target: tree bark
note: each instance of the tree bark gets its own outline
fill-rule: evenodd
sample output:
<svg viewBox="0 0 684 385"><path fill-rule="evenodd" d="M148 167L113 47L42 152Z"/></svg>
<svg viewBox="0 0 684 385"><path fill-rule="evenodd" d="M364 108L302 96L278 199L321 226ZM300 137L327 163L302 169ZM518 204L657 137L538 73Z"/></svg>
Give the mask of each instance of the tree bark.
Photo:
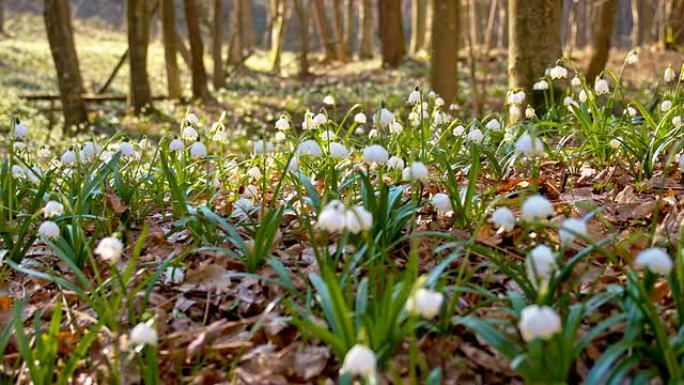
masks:
<svg viewBox="0 0 684 385"><path fill-rule="evenodd" d="M509 89L522 88L530 90L533 83L543 76L545 69L554 64L561 56L560 26L561 4L560 0L509 0L509 38L508 61Z"/></svg>
<svg viewBox="0 0 684 385"><path fill-rule="evenodd" d="M373 30L374 26L373 21L373 13L372 0L361 0L360 15L359 17L360 21L360 41L359 54L360 58L365 59L372 58L374 45L374 34Z"/></svg>
<svg viewBox="0 0 684 385"><path fill-rule="evenodd" d="M176 26L175 3L173 0L161 0L162 12L161 16L162 24L162 37L164 48L165 61L167 80L167 90L169 98L174 99L180 99L182 95L179 66L177 60L178 46Z"/></svg>
<svg viewBox="0 0 684 385"><path fill-rule="evenodd" d="M426 18L426 6L427 0L412 0L411 5L411 33L409 47L409 51L412 56L416 55L424 48L425 42Z"/></svg>
<svg viewBox="0 0 684 385"><path fill-rule="evenodd" d="M213 70L213 85L215 90L225 87L225 76L222 57L223 23L223 0L214 0L213 9L212 38L212 48Z"/></svg>
<svg viewBox="0 0 684 385"><path fill-rule="evenodd" d="M328 19L323 2L323 0L312 0L320 38L320 40L324 50L324 60L327 61L335 60L336 58L335 44Z"/></svg>
<svg viewBox="0 0 684 385"><path fill-rule="evenodd" d="M271 43L270 58L272 71L276 73L280 71L281 63L281 56L283 41L283 37L285 29L285 23L287 8L286 0L272 0L274 13L271 34Z"/></svg>
<svg viewBox="0 0 684 385"><path fill-rule="evenodd" d="M238 68L242 67L243 63L244 35L243 20L241 16L243 14L242 7L245 3L241 0L233 0L231 9L230 10L230 43L228 49L228 64L234 67Z"/></svg>
<svg viewBox="0 0 684 385"><path fill-rule="evenodd" d="M394 68L398 66L405 56L406 52L401 10L401 0L378 0L378 14L382 59L383 67Z"/></svg>
<svg viewBox="0 0 684 385"><path fill-rule="evenodd" d="M435 9L433 13L432 56L430 84L433 90L438 94L448 103L456 103L458 92L458 79L457 72L459 39L459 0L439 0L434 3Z"/></svg>
<svg viewBox="0 0 684 385"><path fill-rule="evenodd" d="M333 6L333 21L335 36L335 46L336 56L339 61L344 62L348 62L348 57L347 48L345 43L344 32L344 27L342 5L342 0L333 0L332 4Z"/></svg>
<svg viewBox="0 0 684 385"><path fill-rule="evenodd" d="M302 0L294 0L295 7L295 11L298 17L300 46L299 49L299 77L305 77L310 74L309 69L308 53L309 51L309 29L307 12Z"/></svg>
<svg viewBox="0 0 684 385"><path fill-rule="evenodd" d="M673 0L669 15L667 33L667 48L671 49L680 50L684 47L684 0Z"/></svg>
<svg viewBox="0 0 684 385"><path fill-rule="evenodd" d="M68 0L44 0L44 19L51 52L57 73L61 101L65 124L65 130L82 125L88 122L85 104L82 96L84 92L83 81L80 71L71 22L71 12Z"/></svg>
<svg viewBox="0 0 684 385"><path fill-rule="evenodd" d="M346 48L350 59L353 55L355 47L355 43L356 35L354 32L355 24L354 9L355 11L355 0L346 0L345 25L345 34L344 39Z"/></svg>
<svg viewBox="0 0 684 385"><path fill-rule="evenodd" d="M426 10L425 13L425 31L424 42L423 47L431 51L432 47L433 21L434 18L435 2L437 0L424 0L426 4L425 5Z"/></svg>
<svg viewBox="0 0 684 385"><path fill-rule="evenodd" d="M5 18L5 0L0 0L0 34L5 34L4 24Z"/></svg>
<svg viewBox="0 0 684 385"><path fill-rule="evenodd" d="M240 9L242 17L241 16L243 31L243 49L248 51L252 50L255 46L256 39L256 35L254 29L254 21L252 1L250 0L241 0L242 3Z"/></svg>
<svg viewBox="0 0 684 385"><path fill-rule="evenodd" d="M128 0L126 4L127 14L127 23L128 33L130 80L128 98L130 106L135 114L141 114L145 107L152 105L151 90L147 69L147 58L149 38L149 9L147 0Z"/></svg>
<svg viewBox="0 0 684 385"><path fill-rule="evenodd" d="M203 61L203 56L204 52L199 21L198 9L196 0L184 0L185 15L188 32L188 36L190 44L191 62L192 91L193 95L193 99L206 101L210 99L210 96L207 84L207 76Z"/></svg>
<svg viewBox="0 0 684 385"><path fill-rule="evenodd" d="M611 39L618 0L603 0L595 4L596 7L593 12L593 18L592 22L593 28L589 51L590 58L585 79L591 84L604 68L607 62L611 44Z"/></svg>

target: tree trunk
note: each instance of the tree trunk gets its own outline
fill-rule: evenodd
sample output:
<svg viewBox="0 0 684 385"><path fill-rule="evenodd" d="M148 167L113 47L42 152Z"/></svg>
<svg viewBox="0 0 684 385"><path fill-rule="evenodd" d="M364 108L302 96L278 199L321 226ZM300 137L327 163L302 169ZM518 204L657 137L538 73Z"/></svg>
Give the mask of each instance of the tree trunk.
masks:
<svg viewBox="0 0 684 385"><path fill-rule="evenodd" d="M149 10L147 0L128 0L126 4L127 6L127 23L128 33L130 80L128 100L130 106L135 114L140 114L144 108L152 104L151 91L147 69L147 55L149 39Z"/></svg>
<svg viewBox="0 0 684 385"><path fill-rule="evenodd" d="M0 34L5 34L4 26L5 16L5 0L0 0Z"/></svg>
<svg viewBox="0 0 684 385"><path fill-rule="evenodd" d="M254 20L252 2L251 0L241 0L242 3L240 9L242 17L241 18L241 22L243 29L243 49L250 51L255 47L256 37L254 29Z"/></svg>
<svg viewBox="0 0 684 385"><path fill-rule="evenodd" d="M295 7L295 11L297 15L299 28L299 45L300 43L299 52L299 77L305 77L310 74L309 69L308 55L309 49L309 29L307 12L302 0L294 0Z"/></svg>
<svg viewBox="0 0 684 385"><path fill-rule="evenodd" d="M492 0L490 4L490 9L485 31L483 43L485 51L489 52L489 51L493 46L492 41L494 32L494 28L498 6L498 0ZM489 60L488 56L485 60Z"/></svg>
<svg viewBox="0 0 684 385"><path fill-rule="evenodd" d="M169 98L174 99L180 99L182 95L179 66L177 60L178 44L176 27L175 4L174 0L161 0L162 8L162 36L164 48L165 60L167 79L167 89Z"/></svg>
<svg viewBox="0 0 684 385"><path fill-rule="evenodd" d="M71 22L71 12L68 0L44 0L44 19L50 48L57 73L61 101L65 124L65 130L71 128L79 126L88 122L85 104L82 96L84 92L83 82L80 71Z"/></svg>
<svg viewBox="0 0 684 385"><path fill-rule="evenodd" d="M360 21L360 41L359 54L360 58L365 59L372 58L374 45L374 34L373 30L374 26L373 21L373 13L372 0L361 0L360 15L359 17Z"/></svg>
<svg viewBox="0 0 684 385"><path fill-rule="evenodd" d="M560 0L509 0L509 38L508 61L509 88L513 89L518 88L531 89L532 84L544 75L545 69L552 65L561 55L560 28L561 4Z"/></svg>
<svg viewBox="0 0 684 385"><path fill-rule="evenodd" d="M424 47L425 42L426 18L426 4L427 0L412 0L411 5L411 34L410 38L409 51L412 56L416 56Z"/></svg>
<svg viewBox="0 0 684 385"><path fill-rule="evenodd" d="M640 45L648 44L652 44L654 42L652 30L653 28L653 8L648 0L639 0L639 22L641 30L641 38Z"/></svg>
<svg viewBox="0 0 684 385"><path fill-rule="evenodd" d="M404 37L402 20L401 5L401 0L378 0L378 14L382 59L383 67L396 68L403 59L406 53L405 41Z"/></svg>
<svg viewBox="0 0 684 385"><path fill-rule="evenodd" d="M348 55L345 43L344 32L344 28L342 6L342 0L333 0L333 21L335 36L335 49L337 58L339 61L346 62L348 61Z"/></svg>
<svg viewBox="0 0 684 385"><path fill-rule="evenodd" d="M459 39L459 0L437 0L434 4L435 8L433 14L432 53L431 73L430 82L432 89L444 99L448 103L456 103L458 92L458 79L457 72Z"/></svg>
<svg viewBox="0 0 684 385"><path fill-rule="evenodd" d="M324 51L324 61L336 60L335 44L330 27L323 0L312 0L320 38Z"/></svg>
<svg viewBox="0 0 684 385"><path fill-rule="evenodd" d="M597 3L593 13L593 18L592 22L593 28L589 52L590 58L585 79L591 84L604 68L607 62L611 44L611 39L618 0L603 0Z"/></svg>
<svg viewBox="0 0 684 385"><path fill-rule="evenodd" d="M423 46L426 50L431 51L432 47L433 20L434 18L435 0L424 0L426 9L425 14L425 27L424 42Z"/></svg>
<svg viewBox="0 0 684 385"><path fill-rule="evenodd" d="M217 90L225 87L225 77L222 56L223 14L223 0L214 0L212 31L212 48L213 70L213 81L214 89Z"/></svg>
<svg viewBox="0 0 684 385"><path fill-rule="evenodd" d="M286 0L271 0L273 3L273 9L275 13L273 17L273 22L271 32L271 43L270 58L272 71L276 73L280 71L281 56L283 41L283 37L285 29L285 23L287 8Z"/></svg>
<svg viewBox="0 0 684 385"><path fill-rule="evenodd" d="M667 46L669 49L680 50L684 47L684 0L673 0L670 11L668 20L667 37Z"/></svg>
<svg viewBox="0 0 684 385"><path fill-rule="evenodd" d="M350 59L353 55L355 47L355 41L356 35L354 32L355 25L354 14L355 4L355 0L346 0L345 25L345 35L344 37L346 49Z"/></svg>
<svg viewBox="0 0 684 385"><path fill-rule="evenodd" d="M185 14L189 40L190 44L191 60L191 67L192 87L193 99L205 101L209 100L210 96L207 84L207 76L203 61L203 56L204 52L199 21L198 9L196 0L184 0Z"/></svg>
<svg viewBox="0 0 684 385"><path fill-rule="evenodd" d="M245 3L241 0L233 0L231 9L230 10L230 43L228 49L228 64L234 67L240 68L243 64L244 30L243 27L243 18L239 16L243 14L242 7Z"/></svg>

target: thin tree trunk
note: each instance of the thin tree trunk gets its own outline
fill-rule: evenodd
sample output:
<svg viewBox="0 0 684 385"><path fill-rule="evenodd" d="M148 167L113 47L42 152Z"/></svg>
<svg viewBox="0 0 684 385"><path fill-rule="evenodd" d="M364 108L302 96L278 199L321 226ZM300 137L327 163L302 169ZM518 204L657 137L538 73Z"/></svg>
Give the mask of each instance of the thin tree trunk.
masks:
<svg viewBox="0 0 684 385"><path fill-rule="evenodd" d="M508 19L507 4L508 3L504 2L499 5L500 11L498 34L497 48L508 48Z"/></svg>
<svg viewBox="0 0 684 385"><path fill-rule="evenodd" d="M355 5L355 0L346 0L345 25L345 35L344 37L346 49L350 59L353 55L355 47L355 42L356 34L354 33L355 23L354 13Z"/></svg>
<svg viewBox="0 0 684 385"><path fill-rule="evenodd" d="M324 61L336 60L335 44L328 19L323 2L323 0L312 0L319 33L324 52Z"/></svg>
<svg viewBox="0 0 684 385"><path fill-rule="evenodd" d="M374 36L373 28L374 30L372 0L361 0L360 15L360 41L359 54L360 58L365 59L373 58Z"/></svg>
<svg viewBox="0 0 684 385"><path fill-rule="evenodd" d="M561 55L560 29L561 5L560 0L509 0L509 39L508 62L509 88L514 89L518 88L531 89L532 84L544 74L545 69L552 65Z"/></svg>
<svg viewBox="0 0 684 385"><path fill-rule="evenodd" d="M430 82L432 89L442 97L448 103L454 103L457 101L458 89L458 79L457 72L459 39L459 0L439 0L435 2L435 11L433 14L432 55L431 72Z"/></svg>
<svg viewBox="0 0 684 385"><path fill-rule="evenodd" d="M653 19L654 17L652 8L649 0L639 0L639 7L640 23L643 27L642 28L642 44L652 44L654 40L653 37Z"/></svg>
<svg viewBox="0 0 684 385"><path fill-rule="evenodd" d="M242 19L240 16L243 12L241 11L243 3L243 0L232 0L232 7L230 11L230 43L228 49L228 64L237 68L241 68L243 64L244 33Z"/></svg>
<svg viewBox="0 0 684 385"><path fill-rule="evenodd" d="M162 36L164 48L165 60L167 79L167 90L169 98L174 99L180 99L182 95L179 66L177 60L178 45L176 25L175 4L174 0L161 0L162 8Z"/></svg>
<svg viewBox="0 0 684 385"><path fill-rule="evenodd" d="M299 61L298 59L299 67L299 77L305 77L310 74L309 69L308 53L309 51L309 29L307 12L302 0L294 0L296 14L298 18L299 32Z"/></svg>
<svg viewBox="0 0 684 385"><path fill-rule="evenodd" d="M409 51L412 56L416 56L424 47L425 43L426 15L426 4L427 0L412 0L411 5L411 31L409 47Z"/></svg>
<svg viewBox="0 0 684 385"><path fill-rule="evenodd" d="M280 72L281 56L283 41L283 37L285 29L285 23L287 7L286 0L273 0L275 13L271 33L271 44L270 57L272 72Z"/></svg>
<svg viewBox="0 0 684 385"><path fill-rule="evenodd" d="M682 49L684 45L684 0L672 0L670 12L669 12L667 37L668 48L678 50Z"/></svg>
<svg viewBox="0 0 684 385"><path fill-rule="evenodd" d="M431 51L432 47L432 41L433 25L435 4L434 4L436 0L425 0L425 9L426 7L425 16L425 30L424 43L423 45L426 50Z"/></svg>
<svg viewBox="0 0 684 385"><path fill-rule="evenodd" d="M0 0L0 34L5 34L4 24L5 18L5 0Z"/></svg>
<svg viewBox="0 0 684 385"><path fill-rule="evenodd" d="M241 0L242 2L240 10L242 15L242 21L241 23L244 29L243 34L243 47L246 51L250 51L254 49L256 40L256 36L254 28L254 21L252 1L250 0Z"/></svg>
<svg viewBox="0 0 684 385"><path fill-rule="evenodd" d="M607 62L611 44L611 39L617 6L618 0L603 0L596 4L596 8L593 13L592 25L594 26L589 51L590 58L586 75L587 81L592 83L596 77L604 69Z"/></svg>
<svg viewBox="0 0 684 385"><path fill-rule="evenodd" d="M404 37L401 8L401 0L378 0L378 14L382 59L383 67L396 68L403 59L406 53L405 41Z"/></svg>
<svg viewBox="0 0 684 385"><path fill-rule="evenodd" d="M203 57L204 52L199 21L199 15L196 0L184 0L185 15L188 32L188 36L190 44L191 62L192 91L193 95L193 99L205 101L210 100L210 96L207 84L207 78L206 71L204 66Z"/></svg>
<svg viewBox="0 0 684 385"><path fill-rule="evenodd" d="M225 87L225 78L222 55L223 25L223 0L214 0L212 31L212 48L213 70L213 84L215 90Z"/></svg>
<svg viewBox="0 0 684 385"><path fill-rule="evenodd" d="M333 21L335 36L335 49L337 58L339 61L346 62L348 61L348 55L345 42L344 33L344 15L342 9L343 0L332 0L333 10Z"/></svg>
<svg viewBox="0 0 684 385"><path fill-rule="evenodd" d="M57 73L58 83L65 124L65 130L73 128L77 129L88 122L85 104L82 96L84 92L83 82L79 67L78 57L76 51L71 20L71 12L68 0L44 0L44 19L50 48Z"/></svg>
<svg viewBox="0 0 684 385"><path fill-rule="evenodd" d="M487 52L492 48L492 41L494 30L494 28L498 6L498 0L492 0L490 4L490 9L485 32L484 37L484 47ZM488 60L488 58L485 59Z"/></svg>
<svg viewBox="0 0 684 385"><path fill-rule="evenodd" d="M149 10L147 0L127 0L127 21L129 53L130 81L128 98L130 106L135 114L140 114L144 108L152 104L151 89L147 69L147 57L149 38Z"/></svg>

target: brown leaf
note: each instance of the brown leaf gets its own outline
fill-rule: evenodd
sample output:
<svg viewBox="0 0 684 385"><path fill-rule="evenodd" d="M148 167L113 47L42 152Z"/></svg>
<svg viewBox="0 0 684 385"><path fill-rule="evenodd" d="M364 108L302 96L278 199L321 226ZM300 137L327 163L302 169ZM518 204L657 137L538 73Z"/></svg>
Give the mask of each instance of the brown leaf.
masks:
<svg viewBox="0 0 684 385"><path fill-rule="evenodd" d="M116 215L119 215L125 212L128 208L126 204L122 202L120 198L115 194L111 192L110 192L108 193L107 194L107 202L109 206Z"/></svg>

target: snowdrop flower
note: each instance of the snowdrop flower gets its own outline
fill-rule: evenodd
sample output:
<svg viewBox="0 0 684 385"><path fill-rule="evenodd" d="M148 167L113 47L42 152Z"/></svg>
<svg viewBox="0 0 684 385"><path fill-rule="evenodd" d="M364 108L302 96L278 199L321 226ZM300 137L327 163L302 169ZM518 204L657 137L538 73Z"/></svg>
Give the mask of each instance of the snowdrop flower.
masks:
<svg viewBox="0 0 684 385"><path fill-rule="evenodd" d="M179 284L183 283L185 275L184 274L184 270L180 267L169 266L165 271L165 281L164 281L166 285L173 284Z"/></svg>
<svg viewBox="0 0 684 385"><path fill-rule="evenodd" d="M192 113L187 114L185 118L185 122L193 125L197 125L199 123L199 119L197 115L191 112Z"/></svg>
<svg viewBox="0 0 684 385"><path fill-rule="evenodd" d="M249 199L245 198L239 198L234 204L234 208L233 215L234 215L240 218L246 218L250 216L256 209L256 207L253 202Z"/></svg>
<svg viewBox="0 0 684 385"><path fill-rule="evenodd" d="M529 221L545 219L554 214L554 210L552 205L550 201L544 197L540 195L533 195L526 199L522 206L521 214L521 218L524 220Z"/></svg>
<svg viewBox="0 0 684 385"><path fill-rule="evenodd" d="M286 138L285 132L279 131L274 134L274 141L277 142L281 142L285 140Z"/></svg>
<svg viewBox="0 0 684 385"><path fill-rule="evenodd" d="M516 122L520 119L522 114L520 108L516 105L511 105L509 108L509 118L511 122Z"/></svg>
<svg viewBox="0 0 684 385"><path fill-rule="evenodd" d="M196 159L203 158L207 156L207 149L205 145L201 142L197 141L190 147L189 151L191 158Z"/></svg>
<svg viewBox="0 0 684 385"><path fill-rule="evenodd" d="M597 95L601 95L610 93L609 86L607 80L603 79L597 79L595 83L594 89Z"/></svg>
<svg viewBox="0 0 684 385"><path fill-rule="evenodd" d="M577 107L578 105L576 101L571 97L570 96L566 96L563 101L564 106L568 107L568 109L571 109L572 106Z"/></svg>
<svg viewBox="0 0 684 385"><path fill-rule="evenodd" d="M326 141L330 141L336 139L337 137L337 136L334 131L328 130L322 132L321 135L320 135L322 139Z"/></svg>
<svg viewBox="0 0 684 385"><path fill-rule="evenodd" d="M416 87L409 95L407 103L410 105L414 105L420 102L421 97L420 92L418 87Z"/></svg>
<svg viewBox="0 0 684 385"><path fill-rule="evenodd" d="M322 113L317 113L312 120L313 127L319 127L325 125L328 121L328 119L326 115Z"/></svg>
<svg viewBox="0 0 684 385"><path fill-rule="evenodd" d="M350 349L346 354L340 372L363 377L374 377L376 372L376 363L377 361L374 352L364 345L358 344Z"/></svg>
<svg viewBox="0 0 684 385"><path fill-rule="evenodd" d="M180 139L176 138L169 143L169 150L175 152L183 151L184 147L184 145L182 141Z"/></svg>
<svg viewBox="0 0 684 385"><path fill-rule="evenodd" d="M213 136L213 140L217 142L226 142L228 139L228 134L226 129L221 128L217 130L216 130ZM279 132L277 132L281 134L283 133Z"/></svg>
<svg viewBox="0 0 684 385"><path fill-rule="evenodd" d="M498 130L502 127L501 126L500 122L496 119L490 119L485 126L488 130Z"/></svg>
<svg viewBox="0 0 684 385"><path fill-rule="evenodd" d="M429 99L435 99L438 95L432 90L430 90L427 95Z"/></svg>
<svg viewBox="0 0 684 385"><path fill-rule="evenodd" d="M465 127L461 125L457 125L452 131L452 135L458 137L464 134L465 132Z"/></svg>
<svg viewBox="0 0 684 385"><path fill-rule="evenodd" d="M245 196L257 199L259 198L259 191L257 187L253 185L250 184L245 187L244 194Z"/></svg>
<svg viewBox="0 0 684 385"><path fill-rule="evenodd" d="M299 169L298 158L295 156L291 158L288 164L287 169L288 172L295 172Z"/></svg>
<svg viewBox="0 0 684 385"><path fill-rule="evenodd" d="M520 90L521 91L510 91L508 98L508 103L511 104L518 104L518 105L523 103L526 95L524 91Z"/></svg>
<svg viewBox="0 0 684 385"><path fill-rule="evenodd" d="M354 122L358 124L364 124L367 122L367 118L365 114L363 112L359 112L354 115Z"/></svg>
<svg viewBox="0 0 684 385"><path fill-rule="evenodd" d="M306 140L299 144L297 151L298 154L306 155L310 155L314 157L318 157L322 155L322 150L317 142L313 140Z"/></svg>
<svg viewBox="0 0 684 385"><path fill-rule="evenodd" d="M682 123L682 117L680 116L676 116L672 118L671 123L674 125L672 126L679 127Z"/></svg>
<svg viewBox="0 0 684 385"><path fill-rule="evenodd" d="M133 345L142 346L146 345L153 346L157 346L158 338L156 330L152 327L146 323L140 323L131 330L130 335L130 340Z"/></svg>
<svg viewBox="0 0 684 385"><path fill-rule="evenodd" d="M403 130L403 128L401 124L399 122L395 121L391 123L390 122L389 129L390 133L396 135L400 134Z"/></svg>
<svg viewBox="0 0 684 385"><path fill-rule="evenodd" d="M665 112L671 109L672 105L672 101L670 100L663 100L660 105L660 107L661 111Z"/></svg>
<svg viewBox="0 0 684 385"><path fill-rule="evenodd" d="M335 98L331 95L326 95L323 100L323 104L328 105L330 106L335 105Z"/></svg>
<svg viewBox="0 0 684 385"><path fill-rule="evenodd" d="M254 153L258 155L267 153L272 152L274 148L273 143L269 142L267 142L262 139L262 140L257 141L254 145Z"/></svg>
<svg viewBox="0 0 684 385"><path fill-rule="evenodd" d="M587 227L586 223L582 220L574 218L567 218L563 222L559 231L559 238L562 245L566 246L572 243L578 235L585 237L587 234Z"/></svg>
<svg viewBox="0 0 684 385"><path fill-rule="evenodd" d="M89 142L85 143L82 149L83 154L91 158L102 153L102 146L92 142Z"/></svg>
<svg viewBox="0 0 684 385"><path fill-rule="evenodd" d="M625 60L627 64L634 65L638 63L639 62L639 58L638 54L636 50L631 50L633 51L630 51Z"/></svg>
<svg viewBox="0 0 684 385"><path fill-rule="evenodd" d="M59 202L51 200L52 201L48 201L43 209L43 214L45 218L49 218L57 216L60 216L64 214L64 206Z"/></svg>
<svg viewBox="0 0 684 385"><path fill-rule="evenodd" d="M373 221L373 217L371 213L362 206L356 205L346 210L344 219L344 223L346 227L351 233L356 234L362 231L367 231L371 229Z"/></svg>
<svg viewBox="0 0 684 385"><path fill-rule="evenodd" d="M577 76L576 76L571 79L571 86L577 88L581 87L581 79Z"/></svg>
<svg viewBox="0 0 684 385"><path fill-rule="evenodd" d="M539 138L531 136L529 133L525 133L518 139L515 145L515 149L518 153L522 154L528 158L531 158L543 155L544 151L543 143Z"/></svg>
<svg viewBox="0 0 684 385"><path fill-rule="evenodd" d="M18 152L26 148L26 144L24 142L20 141L16 141L13 145L14 150L17 152Z"/></svg>
<svg viewBox="0 0 684 385"><path fill-rule="evenodd" d="M526 260L526 269L528 277L532 282L537 283L546 284L556 268L556 258L550 248L544 245L538 245L530 252Z"/></svg>
<svg viewBox="0 0 684 385"><path fill-rule="evenodd" d="M392 156L387 162L387 166L391 169L399 170L403 169L405 164L403 160L400 157L396 156Z"/></svg>
<svg viewBox="0 0 684 385"><path fill-rule="evenodd" d="M419 315L426 319L432 319L438 314L441 308L444 298L443 294L438 292L423 288L418 288L412 296L406 301L406 310L410 313Z"/></svg>
<svg viewBox="0 0 684 385"><path fill-rule="evenodd" d="M120 144L118 151L119 150L124 157L135 157L137 154L137 152L131 143L127 141L125 141Z"/></svg>
<svg viewBox="0 0 684 385"><path fill-rule="evenodd" d="M62 154L60 158L61 163L65 166L69 166L75 164L77 160L76 152L70 149L69 149Z"/></svg>
<svg viewBox="0 0 684 385"><path fill-rule="evenodd" d="M505 207L500 207L493 212L490 221L497 227L505 232L509 232L513 230L515 226L516 221L512 211Z"/></svg>
<svg viewBox="0 0 684 385"><path fill-rule="evenodd" d="M562 79L567 78L568 73L567 69L559 65L555 65L557 66L552 67L549 72L549 76L553 79Z"/></svg>
<svg viewBox="0 0 684 385"><path fill-rule="evenodd" d="M534 83L533 86L533 90L541 91L550 89L549 88L549 85L547 81L543 80L541 80L539 81Z"/></svg>
<svg viewBox="0 0 684 385"><path fill-rule="evenodd" d="M439 97L438 96L435 100L435 106L437 107L441 107L445 105L445 102L443 98Z"/></svg>
<svg viewBox="0 0 684 385"><path fill-rule="evenodd" d="M536 117L536 114L534 109L529 105L528 105L525 111L525 116L527 119L531 119Z"/></svg>
<svg viewBox="0 0 684 385"><path fill-rule="evenodd" d="M280 131L286 131L290 129L290 124L286 117L283 114L275 123L275 128Z"/></svg>
<svg viewBox="0 0 684 385"><path fill-rule="evenodd" d="M610 147L614 149L616 149L620 147L621 143L621 138L613 138L609 143Z"/></svg>
<svg viewBox="0 0 684 385"><path fill-rule="evenodd" d="M389 155L387 151L383 146L376 144L367 147L363 150L363 154L364 160L367 164L375 163L381 165L385 164L388 161Z"/></svg>
<svg viewBox="0 0 684 385"><path fill-rule="evenodd" d="M421 162L414 162L408 167L404 168L402 175L403 180L408 181L419 181L424 182L428 179L429 173L427 167Z"/></svg>
<svg viewBox="0 0 684 385"><path fill-rule="evenodd" d="M382 107L380 110L376 115L377 115L378 122L382 128L392 123L395 119L394 114L386 108ZM374 119L375 121L375 116Z"/></svg>
<svg viewBox="0 0 684 385"><path fill-rule="evenodd" d="M260 171L259 167L253 166L255 167L252 167L246 171L246 175L253 179L257 180L261 178L262 176L261 169Z"/></svg>
<svg viewBox="0 0 684 385"><path fill-rule="evenodd" d="M186 126L182 131L181 135L184 140L193 141L197 140L197 139L199 135L197 131L191 126Z"/></svg>
<svg viewBox="0 0 684 385"><path fill-rule="evenodd" d="M98 244L94 251L95 254L100 256L103 260L107 262L111 265L117 264L121 259L123 252L124 246L122 242L115 237L110 236L102 239Z"/></svg>
<svg viewBox="0 0 684 385"><path fill-rule="evenodd" d="M675 74L672 68L672 66L668 66L665 71L664 74L663 78L666 83L672 82L674 79L675 78Z"/></svg>
<svg viewBox="0 0 684 385"><path fill-rule="evenodd" d="M313 122L314 114L310 111L306 111L304 115L303 120L301 126L303 130L310 130L316 127L314 125Z"/></svg>
<svg viewBox="0 0 684 385"><path fill-rule="evenodd" d="M636 116L637 112L637 111L634 107L630 106L628 106L625 111L630 117L632 117Z"/></svg>
<svg viewBox="0 0 684 385"><path fill-rule="evenodd" d="M46 162L49 161L52 156L52 154L47 146L45 146L38 151L37 155L40 161Z"/></svg>
<svg viewBox="0 0 684 385"><path fill-rule="evenodd" d="M342 202L338 200L333 200L326 205L320 213L316 225L318 228L331 233L339 232L343 231L346 225L345 222L345 216L344 206Z"/></svg>
<svg viewBox="0 0 684 385"><path fill-rule="evenodd" d="M15 179L18 179L25 176L27 174L26 173L23 167L18 165L13 165L11 169L12 175Z"/></svg>
<svg viewBox="0 0 684 385"><path fill-rule="evenodd" d="M544 340L548 340L556 334L562 331L561 321L560 317L554 309L546 306L531 305L524 308L521 313L521 317L518 325L524 341L530 342L538 338Z"/></svg>
<svg viewBox="0 0 684 385"><path fill-rule="evenodd" d="M331 156L335 158L346 158L349 154L349 150L343 145L339 143L335 142L331 142L329 145L330 153Z"/></svg>
<svg viewBox="0 0 684 385"><path fill-rule="evenodd" d="M451 201L448 195L444 193L437 193L432 197L431 202L432 206L434 207L436 211L440 212L445 213L453 211Z"/></svg>
<svg viewBox="0 0 684 385"><path fill-rule="evenodd" d="M51 221L45 221L41 223L38 229L38 234L44 238L49 240L53 240L57 239L60 235L60 228L55 222Z"/></svg>
<svg viewBox="0 0 684 385"><path fill-rule="evenodd" d="M25 125L24 124L19 122L20 123L15 124L14 129L14 136L17 138L23 138L27 136L29 131L29 128Z"/></svg>
<svg viewBox="0 0 684 385"><path fill-rule="evenodd" d="M668 275L672 269L673 265L672 260L663 248L657 248L653 247L645 250L639 253L634 264L638 268L645 268L655 274Z"/></svg>
<svg viewBox="0 0 684 385"><path fill-rule="evenodd" d="M378 130L374 128L369 131L368 136L369 139L372 139L378 136Z"/></svg>
<svg viewBox="0 0 684 385"><path fill-rule="evenodd" d="M482 131L476 128L472 128L469 133L468 136L469 140L470 140L475 143L480 143L483 141L484 137Z"/></svg>
<svg viewBox="0 0 684 385"><path fill-rule="evenodd" d="M588 96L585 90L581 90L578 94L578 98L580 102L580 103L584 103L588 100Z"/></svg>

